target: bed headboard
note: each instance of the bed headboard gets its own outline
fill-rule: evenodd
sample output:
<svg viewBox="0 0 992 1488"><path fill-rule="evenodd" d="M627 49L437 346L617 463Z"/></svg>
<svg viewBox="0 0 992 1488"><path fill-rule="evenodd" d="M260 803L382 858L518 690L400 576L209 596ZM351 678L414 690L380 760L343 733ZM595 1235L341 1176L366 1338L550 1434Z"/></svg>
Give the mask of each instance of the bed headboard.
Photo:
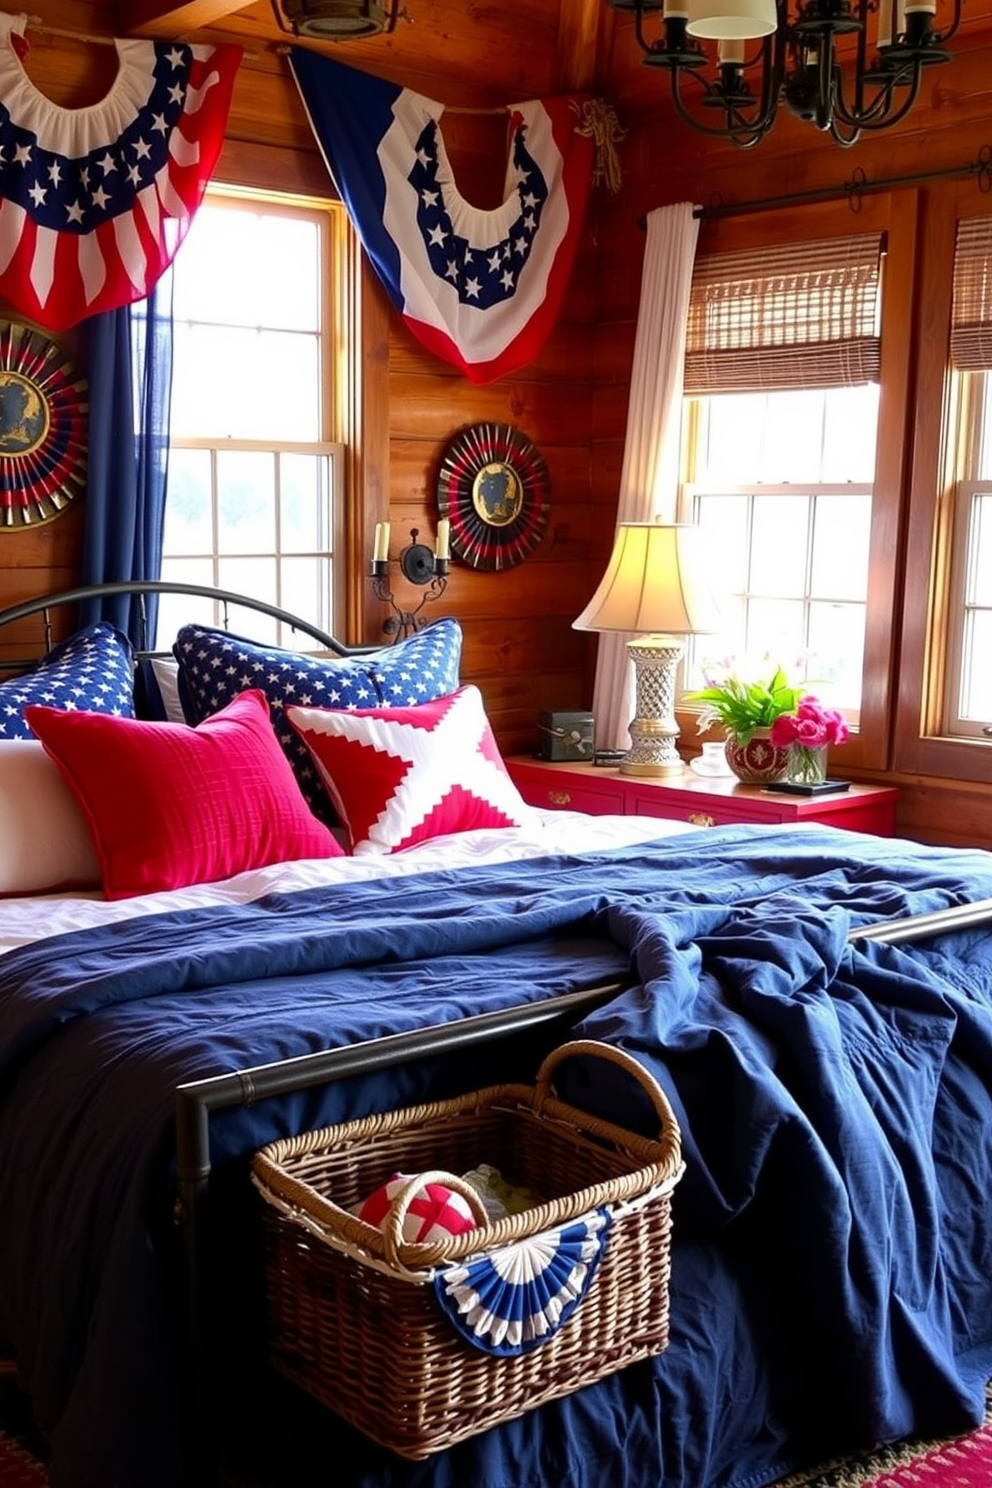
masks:
<svg viewBox="0 0 992 1488"><path fill-rule="evenodd" d="M253 611L274 619L317 642L320 647L338 656L364 655L379 648L366 645L352 646L340 641L312 623L276 606L252 597L216 587L162 580L133 580L81 586L44 595L0 610L0 630L9 625L38 614L42 616L41 653L28 657L0 659L0 672L13 673L33 665L54 644L53 612L58 609L107 597L124 595L137 597L142 631L136 651L138 657L169 654L165 650L157 651L147 646L145 598L152 595L181 595L209 600L219 607L223 628L229 628L229 612L232 607Z"/></svg>

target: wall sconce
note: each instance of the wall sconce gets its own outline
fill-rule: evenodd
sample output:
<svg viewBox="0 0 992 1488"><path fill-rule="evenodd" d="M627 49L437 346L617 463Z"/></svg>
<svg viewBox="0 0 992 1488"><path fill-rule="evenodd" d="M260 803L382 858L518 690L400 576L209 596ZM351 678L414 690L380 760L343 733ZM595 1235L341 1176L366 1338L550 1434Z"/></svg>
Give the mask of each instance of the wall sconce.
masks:
<svg viewBox="0 0 992 1488"><path fill-rule="evenodd" d="M434 549L418 541L418 528L410 529L411 542L399 551L399 565L404 578L418 587L430 585L414 609L403 609L396 603L389 581L389 549L390 523L376 523L370 577L375 598L392 606L394 613L383 622L383 631L395 641L403 639L420 630L428 618L421 614L426 604L440 598L446 587L450 564L450 520L442 517L438 522Z"/></svg>

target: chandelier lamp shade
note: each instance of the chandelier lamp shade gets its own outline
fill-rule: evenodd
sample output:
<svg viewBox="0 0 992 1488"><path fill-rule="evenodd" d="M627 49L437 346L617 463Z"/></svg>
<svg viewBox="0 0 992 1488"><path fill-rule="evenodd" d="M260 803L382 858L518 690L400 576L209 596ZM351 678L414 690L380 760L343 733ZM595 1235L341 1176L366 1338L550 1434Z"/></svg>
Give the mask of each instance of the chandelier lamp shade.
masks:
<svg viewBox="0 0 992 1488"><path fill-rule="evenodd" d="M280 28L298 37L306 37L317 40L356 40L394 29L397 17L398 0L271 0Z"/></svg>
<svg viewBox="0 0 992 1488"><path fill-rule="evenodd" d="M781 106L848 147L864 132L887 129L905 118L917 99L925 68L951 60L946 44L960 25L962 0L606 0L613 9L633 14L636 38L646 65L668 72L674 106L683 121L702 132L727 138L743 149L757 144L771 130ZM948 5L947 27L937 31L937 4Z"/></svg>
<svg viewBox="0 0 992 1488"><path fill-rule="evenodd" d="M720 630L721 617L707 579L700 534L693 524L619 523L608 567L590 602L572 625L577 630L631 633L627 648L635 673L635 715L630 725L631 747L619 765L621 773L642 776L681 775L684 765L675 745L680 731L675 715L676 678L686 635Z"/></svg>

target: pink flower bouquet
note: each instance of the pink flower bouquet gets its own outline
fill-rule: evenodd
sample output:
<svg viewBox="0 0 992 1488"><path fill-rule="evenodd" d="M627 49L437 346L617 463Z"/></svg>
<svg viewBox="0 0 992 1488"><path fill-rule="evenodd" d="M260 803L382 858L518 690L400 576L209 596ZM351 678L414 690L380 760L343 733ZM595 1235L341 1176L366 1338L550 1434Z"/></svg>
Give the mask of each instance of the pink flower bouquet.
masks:
<svg viewBox="0 0 992 1488"><path fill-rule="evenodd" d="M848 729L841 712L823 705L814 695L801 696L794 712L780 715L774 722L771 729L771 743L776 746L801 745L809 750L842 743L848 738Z"/></svg>

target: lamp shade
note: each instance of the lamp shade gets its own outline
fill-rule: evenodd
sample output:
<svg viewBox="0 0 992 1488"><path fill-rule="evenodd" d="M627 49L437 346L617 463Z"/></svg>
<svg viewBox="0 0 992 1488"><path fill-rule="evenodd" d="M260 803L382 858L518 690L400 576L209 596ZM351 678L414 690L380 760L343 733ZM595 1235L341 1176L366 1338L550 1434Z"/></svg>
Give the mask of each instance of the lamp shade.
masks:
<svg viewBox="0 0 992 1488"><path fill-rule="evenodd" d="M618 525L613 552L604 575L590 602L572 625L581 630L680 635L716 631L722 627L719 609L708 584L699 529L689 524L625 523Z"/></svg>
<svg viewBox="0 0 992 1488"><path fill-rule="evenodd" d="M689 0L687 30L690 35L704 39L725 40L744 40L762 38L775 32L777 25L777 10L775 0Z"/></svg>
<svg viewBox="0 0 992 1488"><path fill-rule="evenodd" d="M355 39L376 34L385 29L387 22L385 6L377 0L283 0L283 9L296 34L316 38Z"/></svg>

